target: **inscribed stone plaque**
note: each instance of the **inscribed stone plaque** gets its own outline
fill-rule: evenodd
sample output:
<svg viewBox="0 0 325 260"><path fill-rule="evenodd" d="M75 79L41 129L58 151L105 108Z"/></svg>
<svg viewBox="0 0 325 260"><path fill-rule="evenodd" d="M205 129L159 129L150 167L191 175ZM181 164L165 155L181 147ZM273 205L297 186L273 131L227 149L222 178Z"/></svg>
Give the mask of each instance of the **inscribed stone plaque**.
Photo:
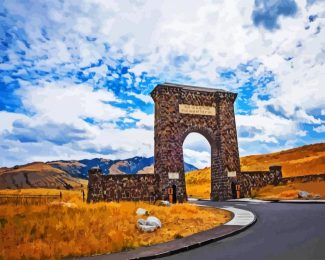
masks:
<svg viewBox="0 0 325 260"><path fill-rule="evenodd" d="M228 171L228 177L236 177L236 171Z"/></svg>
<svg viewBox="0 0 325 260"><path fill-rule="evenodd" d="M177 172L169 172L168 174L168 178L171 179L179 179L179 173Z"/></svg>
<svg viewBox="0 0 325 260"><path fill-rule="evenodd" d="M212 106L198 106L183 104L179 104L179 113L186 114L206 115L216 116L216 108Z"/></svg>

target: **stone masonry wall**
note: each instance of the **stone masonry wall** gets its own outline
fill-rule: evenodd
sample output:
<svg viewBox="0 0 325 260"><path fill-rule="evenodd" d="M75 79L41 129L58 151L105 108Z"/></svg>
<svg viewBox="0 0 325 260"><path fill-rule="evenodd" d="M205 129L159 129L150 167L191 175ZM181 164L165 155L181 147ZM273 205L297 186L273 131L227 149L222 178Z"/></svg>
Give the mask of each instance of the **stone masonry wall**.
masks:
<svg viewBox="0 0 325 260"><path fill-rule="evenodd" d="M241 172L239 176L239 182L241 190L241 195L242 197L246 197L250 196L251 190L252 189L256 189L269 185L278 185L282 180L282 173L281 166L271 166L270 168L269 166L269 171L257 171Z"/></svg>
<svg viewBox="0 0 325 260"><path fill-rule="evenodd" d="M116 201L125 200L140 201L138 200L147 201L154 201L159 196L159 192L158 187L159 177L155 174L136 174L128 175L124 174L114 175L103 175L100 169L96 168L92 168L89 172L88 195L87 202L110 201Z"/></svg>
<svg viewBox="0 0 325 260"><path fill-rule="evenodd" d="M318 182L325 181L325 174L314 174L312 175L298 176L282 178L280 183L283 184L285 184L293 182L303 182L301 183L314 181Z"/></svg>
<svg viewBox="0 0 325 260"><path fill-rule="evenodd" d="M281 166L271 166L269 171L253 171L241 172L238 179L238 184L240 184L241 192L241 197L246 197L250 196L251 189L256 189L261 188L268 185L277 185L286 184L294 182L309 182L313 181L318 182L325 181L325 174L317 174L301 176L287 177L283 179L282 174Z"/></svg>

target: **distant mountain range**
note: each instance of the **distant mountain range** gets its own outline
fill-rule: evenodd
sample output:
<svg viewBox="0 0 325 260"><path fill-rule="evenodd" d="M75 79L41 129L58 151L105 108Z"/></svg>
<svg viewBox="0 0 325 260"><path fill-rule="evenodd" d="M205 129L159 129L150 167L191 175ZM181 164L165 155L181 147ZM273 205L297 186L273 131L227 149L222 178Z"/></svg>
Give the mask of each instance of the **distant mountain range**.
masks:
<svg viewBox="0 0 325 260"><path fill-rule="evenodd" d="M0 189L9 188L47 187L60 188L78 188L82 187L82 182L80 179L88 180L88 170L94 167L99 167L105 175L110 174L135 174L154 173L154 157L134 157L123 160L114 160L99 158L79 160L66 160L52 161L44 163L40 162L36 162L10 168L4 167L0 169ZM196 170L197 168L191 164L185 163L185 172Z"/></svg>
<svg viewBox="0 0 325 260"><path fill-rule="evenodd" d="M154 173L154 157L137 157L139 156L123 160L114 160L99 158L79 160L80 161L62 161L64 160L47 162L48 165L66 172L71 176L77 178L88 179L88 170L94 167L99 167L105 175L110 174L133 174ZM185 163L185 172L188 172L197 169L196 167L190 164Z"/></svg>

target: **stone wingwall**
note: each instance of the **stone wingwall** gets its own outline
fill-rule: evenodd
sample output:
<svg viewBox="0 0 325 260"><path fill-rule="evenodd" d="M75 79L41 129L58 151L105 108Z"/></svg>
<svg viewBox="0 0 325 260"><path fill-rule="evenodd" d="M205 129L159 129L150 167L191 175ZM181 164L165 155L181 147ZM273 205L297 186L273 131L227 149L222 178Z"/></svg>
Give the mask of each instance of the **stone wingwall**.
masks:
<svg viewBox="0 0 325 260"><path fill-rule="evenodd" d="M136 174L128 175L124 174L114 175L103 175L100 169L96 168L89 169L88 195L87 202L110 201L118 201L122 200L137 201L152 201L156 200L159 195L158 184L159 180L159 176L155 174Z"/></svg>
<svg viewBox="0 0 325 260"><path fill-rule="evenodd" d="M282 184L287 184L293 182L303 182L301 183L314 181L318 182L325 181L325 174L314 174L312 175L298 176L282 178L281 183Z"/></svg>
<svg viewBox="0 0 325 260"><path fill-rule="evenodd" d="M255 171L241 172L238 178L241 190L241 196L243 197L249 197L252 189L256 189L269 185L278 185L282 180L282 173L281 166L271 166L270 168L269 166L269 171Z"/></svg>
<svg viewBox="0 0 325 260"><path fill-rule="evenodd" d="M87 202L110 201L130 200L137 201L153 201L161 197L159 186L159 176L155 174L147 174L127 175L123 174L117 175L103 175L100 169L96 168L92 168L89 172L88 195ZM241 172L234 181L238 184L240 184L241 197L249 197L252 189L257 189L269 185L288 184L286 183L297 182L325 181L325 174L319 174L282 178L282 173L281 166L271 166L268 171L259 171Z"/></svg>

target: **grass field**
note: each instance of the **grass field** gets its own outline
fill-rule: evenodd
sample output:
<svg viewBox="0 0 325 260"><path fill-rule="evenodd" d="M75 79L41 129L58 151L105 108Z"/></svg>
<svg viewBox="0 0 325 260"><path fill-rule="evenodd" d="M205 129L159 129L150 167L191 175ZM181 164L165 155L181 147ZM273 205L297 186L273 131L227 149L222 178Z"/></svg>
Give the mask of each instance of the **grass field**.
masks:
<svg viewBox="0 0 325 260"><path fill-rule="evenodd" d="M211 172L210 168L204 168L204 169L192 171L186 174L186 184L187 194L189 197L202 198L210 198L211 186Z"/></svg>
<svg viewBox="0 0 325 260"><path fill-rule="evenodd" d="M190 235L197 232L209 229L224 223L230 219L230 213L222 210L201 208L187 204L177 204L170 207L163 207L140 202L103 203L90 204L82 203L81 191L70 191L62 190L63 198L61 203L57 201L42 205L0 205L0 258L9 259L47 259L60 258L66 256L77 256L97 254L108 252L114 252L138 247L151 245ZM142 233L136 227L137 218L135 212L138 207L144 208L162 221L162 228L152 233ZM0 194L58 194L60 190L48 189L25 189L21 190L2 190Z"/></svg>

